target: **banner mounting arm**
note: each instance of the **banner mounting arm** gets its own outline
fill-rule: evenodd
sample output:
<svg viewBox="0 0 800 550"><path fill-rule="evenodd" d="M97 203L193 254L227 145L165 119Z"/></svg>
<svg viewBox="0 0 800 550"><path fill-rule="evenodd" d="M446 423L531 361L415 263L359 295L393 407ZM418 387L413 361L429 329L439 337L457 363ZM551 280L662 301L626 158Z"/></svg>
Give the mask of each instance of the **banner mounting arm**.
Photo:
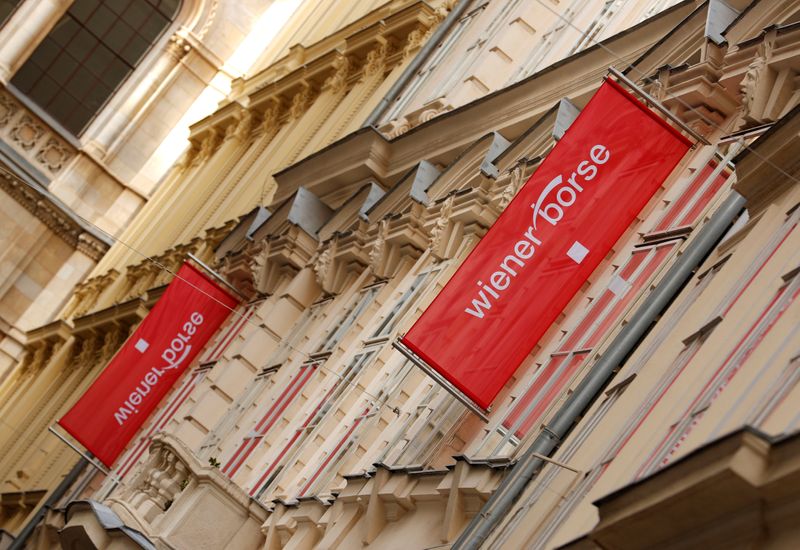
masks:
<svg viewBox="0 0 800 550"><path fill-rule="evenodd" d="M246 296L223 277L209 266L202 261L192 253L188 253L187 256L189 258L200 266L216 280L221 283L227 288L233 291L236 295L245 300L246 300Z"/></svg>
<svg viewBox="0 0 800 550"><path fill-rule="evenodd" d="M479 407L441 375L430 367L430 366L399 340L395 340L391 345L396 349L411 362L422 370L473 413L486 423L489 423L489 418L484 410Z"/></svg>
<svg viewBox="0 0 800 550"><path fill-rule="evenodd" d="M94 459L93 455L84 452L60 433L51 425L48 427L48 431L54 435L79 455L98 471L110 478L118 484L122 483L121 479L118 477L111 471L102 466Z"/></svg>
<svg viewBox="0 0 800 550"><path fill-rule="evenodd" d="M643 98L657 110L680 127L683 130L689 134L697 141L705 145L712 145L709 141L690 127L673 113L665 107L655 98L646 92L640 87L621 72L614 67L609 67L608 72L627 86L638 95Z"/></svg>

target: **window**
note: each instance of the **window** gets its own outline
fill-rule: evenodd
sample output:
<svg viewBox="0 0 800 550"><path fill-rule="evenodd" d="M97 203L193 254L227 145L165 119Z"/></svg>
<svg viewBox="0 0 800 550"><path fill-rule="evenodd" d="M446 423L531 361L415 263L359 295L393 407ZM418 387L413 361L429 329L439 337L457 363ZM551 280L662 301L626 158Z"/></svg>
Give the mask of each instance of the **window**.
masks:
<svg viewBox="0 0 800 550"><path fill-rule="evenodd" d="M425 272L418 274L413 281L410 287L405 291L380 323L375 331L370 335L369 340L371 342L377 339L383 339L388 338L398 323L405 315L414 304L416 295L425 288L424 284L429 278L433 279L440 270L442 266L437 266Z"/></svg>
<svg viewBox="0 0 800 550"><path fill-rule="evenodd" d="M316 349L315 354L327 353L331 353L345 335L350 327L372 302L380 290L384 286L381 284L376 284L363 289L354 300L351 301L344 314L340 316L336 324L330 328L327 335L319 347Z"/></svg>
<svg viewBox="0 0 800 550"><path fill-rule="evenodd" d="M267 467L250 490L250 495L262 495L276 478L291 450L302 444L308 436L320 423L328 412L365 367L373 358L375 351L371 350L354 356L341 374L336 374L330 377L331 387L323 393L321 398L282 448L268 463Z"/></svg>
<svg viewBox="0 0 800 550"><path fill-rule="evenodd" d="M669 257L678 241L672 241L655 246L635 250L627 262L612 278L607 288L591 305L584 316L546 363L538 368L527 388L517 400L502 423L506 435L495 451L500 452L504 445L514 437L521 438L525 436L561 393L588 355L613 329L646 284Z"/></svg>
<svg viewBox="0 0 800 550"><path fill-rule="evenodd" d="M66 130L74 135L79 136L163 32L170 26L179 8L180 0L76 0L13 77L10 84L41 108Z"/></svg>
<svg viewBox="0 0 800 550"><path fill-rule="evenodd" d="M417 406L413 416L414 420L408 432L403 434L402 445L394 463L399 465L428 464L434 457L436 451L455 427L466 411L465 407L448 393L440 388L436 388L437 400L431 405L427 403Z"/></svg>
<svg viewBox="0 0 800 550"><path fill-rule="evenodd" d="M322 363L318 361L310 361L302 365L286 386L272 402L250 433L246 435L234 453L226 462L222 469L222 473L232 478L260 443L270 429L281 417Z"/></svg>
<svg viewBox="0 0 800 550"><path fill-rule="evenodd" d="M357 452L351 452L360 437L369 426L374 424L374 420L380 417L380 413L388 398L396 394L406 376L414 366L406 360L399 369L384 382L374 398L365 399L357 409L359 413L343 428L337 430L335 426L326 431L330 433L335 431L342 434L333 440L329 451L322 451L314 456L309 464L311 468L308 472L308 477L302 484L298 492L298 497L313 495L328 496L338 473L344 468L353 467L352 460L356 458ZM350 457L350 464L346 459Z"/></svg>
<svg viewBox="0 0 800 550"><path fill-rule="evenodd" d="M670 204L662 217L651 231L656 233L693 225L718 193L732 173L726 166L719 165L715 160L711 160L697 172L677 199Z"/></svg>
<svg viewBox="0 0 800 550"><path fill-rule="evenodd" d="M621 0L606 0L600 12L591 23L582 35L570 50L569 55L594 45L598 41L597 38L605 28L623 3Z"/></svg>
<svg viewBox="0 0 800 550"><path fill-rule="evenodd" d="M796 272L789 281L782 285L745 334L736 344L675 423L671 425L664 437L637 472L636 479L646 476L670 463L692 431L701 421L707 411L713 403L723 392L744 364L800 293L800 277Z"/></svg>
<svg viewBox="0 0 800 550"><path fill-rule="evenodd" d="M800 355L796 355L789 362L778 377L773 382L761 398L753 413L751 414L747 423L756 427L761 428L770 418L772 414L786 399L795 388L800 380ZM790 335L796 338L799 327ZM790 433L785 430L784 433Z"/></svg>
<svg viewBox="0 0 800 550"><path fill-rule="evenodd" d="M196 366L184 376L181 385L166 398L165 405L158 409L149 423L144 426L135 442L117 463L116 472L116 478L123 479L129 474L150 446L151 437L156 433L162 431L175 416L183 404L187 401L194 390L205 377L225 350L233 341L262 302L258 301L247 305L243 311L233 316L226 326L219 330L217 334L206 347L200 356ZM116 482L109 476L103 489L110 491Z"/></svg>
<svg viewBox="0 0 800 550"><path fill-rule="evenodd" d="M326 300L317 303L305 310L300 319L296 322L288 336L281 341L277 348L263 363L253 382L249 384L246 390L240 395L236 399L212 430L205 437L200 446L198 456L203 460L207 459L219 452L219 445L224 438L235 432L237 425L264 392L270 382L272 376L288 359L291 351L295 346L300 338L305 335L308 328L311 324L321 317L323 310L332 300Z"/></svg>
<svg viewBox="0 0 800 550"><path fill-rule="evenodd" d="M445 38L416 74L409 86L382 118L385 121L390 121L404 114L403 111L415 97L418 92L434 72L453 46L460 38L485 7L485 4L463 16Z"/></svg>

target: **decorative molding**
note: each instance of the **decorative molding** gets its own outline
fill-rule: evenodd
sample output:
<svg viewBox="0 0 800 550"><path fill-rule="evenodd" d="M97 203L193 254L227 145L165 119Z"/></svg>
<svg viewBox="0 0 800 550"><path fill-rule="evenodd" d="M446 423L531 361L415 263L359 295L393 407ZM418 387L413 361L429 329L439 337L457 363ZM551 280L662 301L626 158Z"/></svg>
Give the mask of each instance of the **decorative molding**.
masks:
<svg viewBox="0 0 800 550"><path fill-rule="evenodd" d="M177 33L175 33L170 37L167 49L168 54L172 56L175 61L178 62L190 52L192 48L190 43L186 39L185 37Z"/></svg>
<svg viewBox="0 0 800 550"><path fill-rule="evenodd" d="M333 72L329 77L325 79L322 89L329 91L333 94L341 93L347 86L348 78L352 72L353 66L352 59L348 56L338 55L332 63Z"/></svg>
<svg viewBox="0 0 800 550"><path fill-rule="evenodd" d="M288 113L290 120L297 120L306 112L313 102L314 96L311 85L307 82L302 82L300 88L292 97L291 104L288 110Z"/></svg>
<svg viewBox="0 0 800 550"><path fill-rule="evenodd" d="M86 231L76 220L50 201L46 195L35 190L7 172L0 173L0 188L43 223L61 239L73 248L85 254L95 261L99 261L108 250L109 245Z"/></svg>
<svg viewBox="0 0 800 550"><path fill-rule="evenodd" d="M60 173L72 158L76 157L76 150L59 136L15 99L7 90L0 88L0 137L20 155L51 178Z"/></svg>

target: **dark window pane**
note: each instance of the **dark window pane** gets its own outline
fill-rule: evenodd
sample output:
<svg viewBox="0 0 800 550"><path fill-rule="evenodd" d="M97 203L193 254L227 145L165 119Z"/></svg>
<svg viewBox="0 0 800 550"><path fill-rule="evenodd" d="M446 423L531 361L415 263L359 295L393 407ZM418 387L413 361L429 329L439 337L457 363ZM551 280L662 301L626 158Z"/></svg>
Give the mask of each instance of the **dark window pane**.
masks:
<svg viewBox="0 0 800 550"><path fill-rule="evenodd" d="M61 85L67 82L78 66L78 62L67 53L66 52L62 52L47 72L48 75Z"/></svg>
<svg viewBox="0 0 800 550"><path fill-rule="evenodd" d="M63 47L67 45L77 32L79 28L78 23L70 17L66 16L60 19L48 36L56 42L59 46Z"/></svg>
<svg viewBox="0 0 800 550"><path fill-rule="evenodd" d="M176 16L180 4L180 0L161 0L159 4L159 9L165 16L171 20Z"/></svg>
<svg viewBox="0 0 800 550"><path fill-rule="evenodd" d="M78 102L68 94L60 93L55 96L50 103L49 108L49 112L58 120L64 120L70 117L78 106Z"/></svg>
<svg viewBox="0 0 800 550"><path fill-rule="evenodd" d="M98 111L113 92L113 90L102 84L96 81L95 81L90 89L83 102L84 106L88 109L94 112Z"/></svg>
<svg viewBox="0 0 800 550"><path fill-rule="evenodd" d="M132 38L132 39L120 52L121 57L131 66L135 66L144 53L146 52L150 44L139 36L137 35Z"/></svg>
<svg viewBox="0 0 800 550"><path fill-rule="evenodd" d="M12 78L12 83L65 127L77 135L86 127L170 23L180 6L180 0L75 0L66 13ZM7 3L15 4L14 0L0 0L0 18Z"/></svg>
<svg viewBox="0 0 800 550"><path fill-rule="evenodd" d="M75 18L82 23L85 23L91 16L97 8L99 3L97 0L75 0L71 5L68 11Z"/></svg>
<svg viewBox="0 0 800 550"><path fill-rule="evenodd" d="M113 32L109 33L104 39L105 44L113 51L118 52L127 45L127 44L134 35L134 30L129 26L123 22L118 20L114 28Z"/></svg>
<svg viewBox="0 0 800 550"><path fill-rule="evenodd" d="M75 72L66 84L66 90L77 99L82 100L85 96L89 94L92 89L97 83L97 79L91 74L87 68L81 67Z"/></svg>
<svg viewBox="0 0 800 550"><path fill-rule="evenodd" d="M117 16L110 10L106 7L101 5L98 8L86 23L87 28L96 36L103 39L109 31L117 22Z"/></svg>
<svg viewBox="0 0 800 550"><path fill-rule="evenodd" d="M152 42L158 37L169 22L166 18L157 12L153 12L144 25L140 27L139 32L148 42Z"/></svg>
<svg viewBox="0 0 800 550"><path fill-rule="evenodd" d="M102 76L110 65L117 60L117 58L112 51L100 43L90 57L86 60L85 65L97 76Z"/></svg>
<svg viewBox="0 0 800 550"><path fill-rule="evenodd" d="M61 49L55 42L48 37L46 37L36 49L36 55L32 57L32 61L42 69L47 69L52 62L57 56Z"/></svg>
<svg viewBox="0 0 800 550"><path fill-rule="evenodd" d="M129 66L123 62L115 58L106 68L100 76L102 81L111 88L116 88L119 83L124 79L131 70Z"/></svg>
<svg viewBox="0 0 800 550"><path fill-rule="evenodd" d="M77 135L87 126L89 121L91 121L95 114L93 110L86 108L79 104L71 115L62 122L68 130Z"/></svg>
<svg viewBox="0 0 800 550"><path fill-rule="evenodd" d="M36 102L38 104L46 107L59 91L59 87L57 83L46 75L43 75L34 85L29 94Z"/></svg>
<svg viewBox="0 0 800 550"><path fill-rule="evenodd" d="M15 87L24 93L28 93L32 88L36 81L40 78L43 73L42 70L32 63L27 63L17 71L12 81Z"/></svg>
<svg viewBox="0 0 800 550"><path fill-rule="evenodd" d="M152 7L143 2L131 2L128 6L122 16L123 20L129 25L134 28L138 28L147 21L149 15L154 11Z"/></svg>
<svg viewBox="0 0 800 550"><path fill-rule="evenodd" d="M118 14L124 13L128 6L128 5L132 3L131 0L111 0L106 2L106 3L111 10ZM141 0L133 0L134 3L141 3Z"/></svg>
<svg viewBox="0 0 800 550"><path fill-rule="evenodd" d="M98 44L98 40L85 29L80 29L73 39L69 46L66 50L69 51L76 60L82 61L95 49Z"/></svg>

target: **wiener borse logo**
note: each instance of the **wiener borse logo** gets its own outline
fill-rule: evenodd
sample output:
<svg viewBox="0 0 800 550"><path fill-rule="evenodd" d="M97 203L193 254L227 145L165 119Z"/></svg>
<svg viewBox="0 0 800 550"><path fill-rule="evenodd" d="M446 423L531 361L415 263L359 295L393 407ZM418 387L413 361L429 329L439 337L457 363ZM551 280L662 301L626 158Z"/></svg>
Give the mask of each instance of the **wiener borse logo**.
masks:
<svg viewBox="0 0 800 550"><path fill-rule="evenodd" d="M550 181L531 205L532 211L532 220L530 225L523 229L520 239L514 244L510 253L500 262L499 267L486 278L488 284L482 279L475 282L479 289L476 297L471 298L471 306L464 309L467 314L482 320L495 302L500 300L504 292L511 287L513 281L524 269L527 261L533 257L538 247L544 246L543 241L535 235L543 223L556 226L563 217L566 210L576 203L586 184L596 178L602 165L606 164L612 155L606 146L598 144L591 147L588 160L581 160L566 181L560 173Z"/></svg>
<svg viewBox="0 0 800 550"><path fill-rule="evenodd" d="M128 397L113 415L116 421L120 427L134 414L139 414L139 405L143 402L167 371L178 369L189 355L192 349L191 340L204 320L203 314L196 312L191 313L188 320L183 324L181 329L159 356L165 362L159 366L154 366L145 373Z"/></svg>

